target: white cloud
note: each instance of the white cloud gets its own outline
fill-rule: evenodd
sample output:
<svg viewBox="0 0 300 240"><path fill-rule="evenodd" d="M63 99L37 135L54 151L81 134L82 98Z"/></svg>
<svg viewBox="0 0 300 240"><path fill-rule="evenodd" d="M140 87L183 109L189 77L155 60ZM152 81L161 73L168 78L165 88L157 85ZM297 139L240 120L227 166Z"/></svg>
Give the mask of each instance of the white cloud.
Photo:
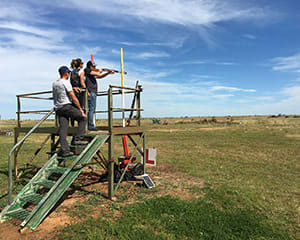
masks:
<svg viewBox="0 0 300 240"><path fill-rule="evenodd" d="M275 97L273 96L262 96L255 98L260 101L274 101L275 99Z"/></svg>
<svg viewBox="0 0 300 240"><path fill-rule="evenodd" d="M120 28L125 28L142 33L149 36L155 36L156 39L164 39L163 45L176 48L182 46L185 41L189 36L191 31L197 32L199 37L211 47L215 48L218 45L212 34L219 29L218 23L229 21L251 21L251 23L257 22L260 24L264 21L269 21L279 16L268 7L263 7L250 6L242 1L204 0L165 0L161 1L153 0L125 0L121 1L117 0L90 0L88 3L80 0L68 0L64 1L52 0L59 6L67 8L71 8L82 11L87 11L97 14L102 18L106 17L110 20L105 22L105 26ZM174 31L163 32L163 26L170 26L174 28ZM178 29L180 29L183 34L178 34ZM184 35L186 39L181 39ZM184 34L183 29L186 31Z"/></svg>
<svg viewBox="0 0 300 240"><path fill-rule="evenodd" d="M222 21L238 19L259 19L267 17L270 13L269 9L259 8L254 8L256 7L249 8L236 5L229 1L226 2L218 0L200 0L196 1L190 0L166 0L162 1L150 0L142 0L138 1L130 0L125 0L121 1L115 0L104 1L92 0L88 3L78 0L69 0L72 4L68 5L71 7L77 6L79 8L104 14L110 13L108 14L120 17L119 15L132 16L142 21L143 20L149 19L160 22L178 24L186 26L200 25L209 27L213 24Z"/></svg>
<svg viewBox="0 0 300 240"><path fill-rule="evenodd" d="M72 49L64 43L64 39L67 35L67 33L62 31L57 30L49 27L44 29L40 27L32 26L27 24L15 22L0 21L0 29L6 30L4 31L6 32L1 34L0 39L6 39L0 42L0 46L5 47L19 47L36 49L49 50L49 51L54 50L64 50L66 51Z"/></svg>
<svg viewBox="0 0 300 240"><path fill-rule="evenodd" d="M25 35L27 34L3 34L0 36L10 40L9 41L9 42L2 43L3 45L10 46L28 48L35 49L50 50L48 51L55 50L65 50L63 51L71 50L72 48L68 46L61 44L58 42L52 39L47 39L35 36Z"/></svg>
<svg viewBox="0 0 300 240"><path fill-rule="evenodd" d="M65 36L65 33L61 31L56 30L52 30L48 28L44 30L40 28L24 24L21 24L17 22L14 22L0 21L0 28L2 28L12 30L19 32L27 33L50 39L54 39L59 42L62 41Z"/></svg>
<svg viewBox="0 0 300 240"><path fill-rule="evenodd" d="M131 53L127 56L130 58L137 59L145 59L154 58L169 57L171 56L167 53L163 52L142 52L141 53L137 53L135 54Z"/></svg>
<svg viewBox="0 0 300 240"><path fill-rule="evenodd" d="M289 97L296 98L300 99L300 86L297 85L295 86L284 88L281 92L281 93Z"/></svg>
<svg viewBox="0 0 300 240"><path fill-rule="evenodd" d="M214 91L224 91L235 92L239 91L244 92L256 92L256 90L252 89L246 89L234 87L220 86L215 86L211 87L211 90Z"/></svg>
<svg viewBox="0 0 300 240"><path fill-rule="evenodd" d="M277 57L271 60L274 64L275 65L271 68L275 71L294 72L300 72L300 53L294 55L286 57Z"/></svg>
<svg viewBox="0 0 300 240"><path fill-rule="evenodd" d="M231 94L218 94L214 95L211 97L219 99L224 100L230 97L233 97L235 95Z"/></svg>
<svg viewBox="0 0 300 240"><path fill-rule="evenodd" d="M172 40L157 42L156 41L150 42L130 42L126 41L116 42L116 43L127 46L141 47L150 46L165 46L173 48L178 48L182 47L184 43L187 38L188 37L176 37L178 38L173 38Z"/></svg>
<svg viewBox="0 0 300 240"><path fill-rule="evenodd" d="M188 61L185 61L177 64L180 65L198 65L207 64L218 65L229 66L238 65L237 63L231 62L224 62L209 60L192 60Z"/></svg>
<svg viewBox="0 0 300 240"><path fill-rule="evenodd" d="M4 4L2 1L2 5L0 9L0 20L1 18L5 19L9 19L11 18L20 20L27 19L32 17L32 9L28 8L29 7L25 5L21 2L18 2L17 4L10 1L6 1L4 0Z"/></svg>
<svg viewBox="0 0 300 240"><path fill-rule="evenodd" d="M251 34L244 34L243 37L249 39L253 40L257 39L257 37Z"/></svg>
<svg viewBox="0 0 300 240"><path fill-rule="evenodd" d="M270 103L264 103L254 104L248 108L250 113L255 114L280 114L278 113L287 114L298 114L300 113L299 109L300 95L300 85L295 85L295 86L284 88L280 91L278 97L277 95L277 99L281 99L282 100L273 101L272 102L270 98Z"/></svg>

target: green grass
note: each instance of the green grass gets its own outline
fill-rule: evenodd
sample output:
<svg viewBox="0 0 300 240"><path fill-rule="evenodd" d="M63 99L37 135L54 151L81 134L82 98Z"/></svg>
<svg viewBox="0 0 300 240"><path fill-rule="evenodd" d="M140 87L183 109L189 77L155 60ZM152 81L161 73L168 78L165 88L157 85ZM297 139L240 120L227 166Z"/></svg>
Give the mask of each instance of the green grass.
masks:
<svg viewBox="0 0 300 240"><path fill-rule="evenodd" d="M158 239L197 239L210 240L208 239L221 240L276 239L281 240L290 239L289 234L278 226L268 224L264 215L259 215L255 212L249 209L238 208L229 202L225 208L217 208L212 197L216 194L211 191L209 195L199 200L190 202L168 196L149 199L144 202L124 207L122 216L113 220L89 218L84 224L75 224L65 228L63 232L59 237L61 239Z"/></svg>
<svg viewBox="0 0 300 240"><path fill-rule="evenodd" d="M267 215L284 225L292 219L295 221L299 212L299 201L297 197L297 192L299 192L299 158L300 150L299 146L300 138L290 138L286 137L287 133L299 132L299 127L281 131L276 128L266 129L262 126L248 127L231 128L215 131L190 131L173 133L155 134L148 138L148 142L159 146L160 161L170 163L175 165L181 170L193 176L201 177L217 187L237 192L241 198L246 198L249 205L253 205L258 209L266 212ZM294 232L296 227L289 225L288 228L292 228ZM191 125L186 127L191 128L195 126Z"/></svg>
<svg viewBox="0 0 300 240"><path fill-rule="evenodd" d="M183 172L188 176L200 178L206 182L206 188L186 184L185 189L196 197L188 201L168 196L148 198L160 193L158 189L149 190L145 189L139 189L136 198L140 203L122 205L121 202L132 199L122 193L127 191L126 185L119 190L122 195L118 196L118 202L110 204L100 219L89 218L88 211L96 211L95 207L108 201L97 195L87 196L87 202L78 204L72 211L72 216L80 217L80 222L64 229L58 238L65 239L299 239L299 210L300 168L299 164L300 152L300 119L292 118L280 118L272 119L260 116L257 117L234 117L234 122L239 124L228 125L224 124L200 124L194 123L204 118L167 119L170 124L166 126L158 125L152 125L151 119L144 119L143 124L149 130L156 130L147 132L147 141L148 147L156 147L158 151L158 165L164 164ZM0 210L7 200L6 194L7 182L7 155L12 144L14 137L0 136ZM28 141L19 158L21 165L29 159L38 145L42 142L43 136ZM121 152L121 141L115 138L117 152ZM43 163L46 159L38 158L35 162L39 164ZM217 122L225 122L226 118L217 118ZM22 187L23 181L15 189L15 193ZM119 211L118 217L110 217Z"/></svg>

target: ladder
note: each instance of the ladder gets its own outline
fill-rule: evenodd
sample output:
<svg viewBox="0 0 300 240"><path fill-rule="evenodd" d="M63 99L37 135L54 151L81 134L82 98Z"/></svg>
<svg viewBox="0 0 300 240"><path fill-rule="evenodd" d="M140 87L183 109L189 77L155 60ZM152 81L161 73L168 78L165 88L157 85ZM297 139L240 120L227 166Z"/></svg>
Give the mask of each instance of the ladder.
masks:
<svg viewBox="0 0 300 240"><path fill-rule="evenodd" d="M105 134L90 134L85 135L91 139L88 145L83 146L82 152L78 155L64 158L60 157L56 154L53 155L14 199L11 204L7 205L0 214L0 222L8 220L12 218L16 218L23 221L20 226L22 231L27 228L33 230L37 228L38 226L51 210L69 187L81 172L87 162L88 162L92 159L99 149L106 141L109 137ZM65 163L70 160L72 161L69 167L65 167Z"/></svg>

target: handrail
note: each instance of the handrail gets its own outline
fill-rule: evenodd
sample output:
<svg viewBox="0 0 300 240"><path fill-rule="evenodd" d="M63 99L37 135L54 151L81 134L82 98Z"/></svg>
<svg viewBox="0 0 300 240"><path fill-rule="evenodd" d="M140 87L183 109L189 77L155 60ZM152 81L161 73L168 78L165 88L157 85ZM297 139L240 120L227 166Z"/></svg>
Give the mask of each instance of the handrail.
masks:
<svg viewBox="0 0 300 240"><path fill-rule="evenodd" d="M8 203L9 205L12 201L12 166L11 159L13 152L18 148L16 147L20 146L36 129L55 111L54 108L48 112L31 130L17 143L16 143L10 151L9 153L8 160L8 171L9 179L8 188L9 194Z"/></svg>

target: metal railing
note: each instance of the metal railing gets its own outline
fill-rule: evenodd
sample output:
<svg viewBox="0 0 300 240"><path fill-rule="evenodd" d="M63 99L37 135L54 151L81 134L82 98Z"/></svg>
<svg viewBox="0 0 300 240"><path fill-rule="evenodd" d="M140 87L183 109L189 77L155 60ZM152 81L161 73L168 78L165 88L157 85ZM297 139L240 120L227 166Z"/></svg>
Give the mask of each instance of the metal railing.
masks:
<svg viewBox="0 0 300 240"><path fill-rule="evenodd" d="M32 128L31 129L20 141L16 143L10 151L9 153L8 160L8 169L9 181L8 186L9 198L8 203L10 204L12 201L12 164L11 160L12 155L17 148L22 145L27 138L51 115L54 111L54 109L52 109Z"/></svg>
<svg viewBox="0 0 300 240"><path fill-rule="evenodd" d="M112 99L114 95L129 94L134 94L134 98L136 99L136 107L131 106L126 108L111 107L106 110L96 110L94 114L101 113L109 113L109 111L116 112L136 112L136 120L138 121L137 125L140 126L140 112L144 110L140 108L141 104L140 94L143 90L140 85L136 88L125 87L110 85L108 90L104 91L98 91L96 96L108 96L108 102L110 98ZM52 96L52 91L44 91L42 92L38 92L22 94L16 95L17 101L17 126L21 128L21 115L26 114L42 114L49 113L49 110L39 110L21 111L21 99L49 100L53 100L53 97L42 97L37 95L51 94ZM81 89L82 92L84 92L84 98L83 109L88 113L88 98L87 93L85 89ZM56 127L57 125L57 121L55 121ZM111 93L110 91L111 88ZM55 118L56 120L56 115Z"/></svg>

